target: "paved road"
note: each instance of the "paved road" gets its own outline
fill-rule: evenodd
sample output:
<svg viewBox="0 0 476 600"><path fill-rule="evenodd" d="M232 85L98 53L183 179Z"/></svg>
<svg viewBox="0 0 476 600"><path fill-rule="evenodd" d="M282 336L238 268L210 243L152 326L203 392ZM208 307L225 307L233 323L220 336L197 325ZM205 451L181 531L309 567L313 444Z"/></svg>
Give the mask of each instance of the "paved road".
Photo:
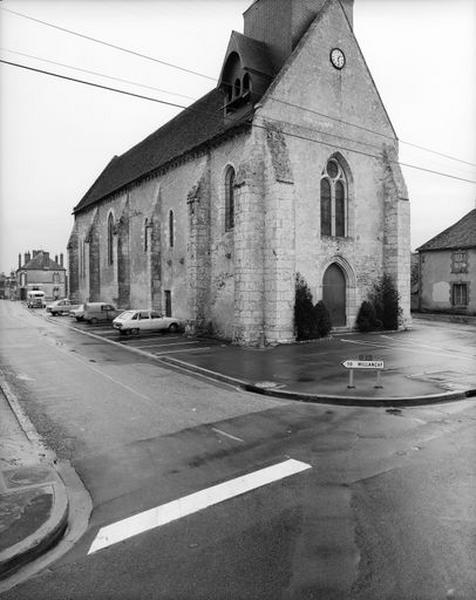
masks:
<svg viewBox="0 0 476 600"><path fill-rule="evenodd" d="M476 413L473 401L431 407L394 410L317 406L267 399L160 368L154 361L68 329L25 312L20 304L1 302L1 367L31 418L60 458L69 458L91 494L94 507L88 531L71 551L42 573L1 596L2 600L86 598L231 599L401 599L476 598L474 522L476 477L474 424ZM211 506L89 554L91 545L105 526L207 489ZM287 463L291 459L310 467L262 486L213 504L216 486L259 471ZM157 343L175 343L163 335Z"/></svg>

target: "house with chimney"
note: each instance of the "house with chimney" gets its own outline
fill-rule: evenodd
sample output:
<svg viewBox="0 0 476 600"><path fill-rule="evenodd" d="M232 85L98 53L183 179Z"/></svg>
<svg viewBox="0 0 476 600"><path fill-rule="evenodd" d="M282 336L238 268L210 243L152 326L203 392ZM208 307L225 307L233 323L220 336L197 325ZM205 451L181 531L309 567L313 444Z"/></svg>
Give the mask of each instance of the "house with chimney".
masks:
<svg viewBox="0 0 476 600"><path fill-rule="evenodd" d="M463 315L476 315L476 207L449 227L432 238L417 249L419 260L419 284L418 309L423 312L440 312Z"/></svg>
<svg viewBox="0 0 476 600"><path fill-rule="evenodd" d="M65 297L67 292L66 275L63 254L56 255L54 261L50 256L49 252L42 250L33 250L32 253L28 252L24 252L24 259L22 265L22 255L18 254L18 268L15 273L17 285L17 298L21 300L26 300L28 291L33 290L42 290L45 294L45 300L53 300Z"/></svg>
<svg viewBox="0 0 476 600"><path fill-rule="evenodd" d="M398 162L398 139L353 31L353 0L255 0L245 12L243 33L232 31L215 88L122 155L113 157L74 209L74 224L68 244L71 297L78 301L104 300L122 307L149 307L184 319L190 332L205 331L238 344L253 345L291 342L295 339L294 320L295 284L298 275L306 281L316 302L322 299L329 310L334 330L352 330L362 302L383 273L391 275L399 292L404 319L410 316L409 203L407 189Z"/></svg>

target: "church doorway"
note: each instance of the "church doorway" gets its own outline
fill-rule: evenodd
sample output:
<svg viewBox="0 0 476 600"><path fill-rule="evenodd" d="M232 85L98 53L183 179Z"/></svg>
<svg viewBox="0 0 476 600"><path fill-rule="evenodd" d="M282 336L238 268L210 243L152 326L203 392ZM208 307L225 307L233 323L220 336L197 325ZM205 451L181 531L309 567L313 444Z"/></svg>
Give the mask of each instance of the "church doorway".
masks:
<svg viewBox="0 0 476 600"><path fill-rule="evenodd" d="M342 270L336 263L330 265L324 273L323 282L323 301L327 308L330 314L332 326L346 326L346 281L345 276Z"/></svg>

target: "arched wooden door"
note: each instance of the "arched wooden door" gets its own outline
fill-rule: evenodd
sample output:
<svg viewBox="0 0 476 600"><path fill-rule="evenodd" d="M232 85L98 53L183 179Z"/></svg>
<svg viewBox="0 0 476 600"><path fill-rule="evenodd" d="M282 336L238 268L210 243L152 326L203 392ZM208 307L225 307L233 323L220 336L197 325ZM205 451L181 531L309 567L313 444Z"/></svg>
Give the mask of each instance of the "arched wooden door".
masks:
<svg viewBox="0 0 476 600"><path fill-rule="evenodd" d="M346 283L345 276L342 270L336 263L330 265L324 273L323 282L323 301L327 308L330 314L331 320L333 326L346 326Z"/></svg>

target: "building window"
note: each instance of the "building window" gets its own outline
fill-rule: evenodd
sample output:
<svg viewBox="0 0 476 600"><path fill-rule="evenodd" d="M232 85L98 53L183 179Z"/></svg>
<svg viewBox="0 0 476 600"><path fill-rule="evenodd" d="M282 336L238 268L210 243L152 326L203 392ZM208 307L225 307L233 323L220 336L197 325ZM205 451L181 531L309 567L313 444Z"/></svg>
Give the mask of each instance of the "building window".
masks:
<svg viewBox="0 0 476 600"><path fill-rule="evenodd" d="M250 77L248 73L246 73L243 78L243 93L250 91L251 87Z"/></svg>
<svg viewBox="0 0 476 600"><path fill-rule="evenodd" d="M234 194L235 172L233 168L229 167L226 172L225 179L225 231L229 231L233 229L234 225Z"/></svg>
<svg viewBox="0 0 476 600"><path fill-rule="evenodd" d="M172 306L171 291L169 290L164 290L165 306L165 316L167 317L171 317L172 315Z"/></svg>
<svg viewBox="0 0 476 600"><path fill-rule="evenodd" d="M239 78L237 78L235 79L234 88L234 95L235 97L239 97L241 93L241 82Z"/></svg>
<svg viewBox="0 0 476 600"><path fill-rule="evenodd" d="M451 256L452 261L451 270L452 273L468 273L468 269L467 250L457 250L452 252L452 258Z"/></svg>
<svg viewBox="0 0 476 600"><path fill-rule="evenodd" d="M169 213L169 217L168 221L169 227L169 247L172 248L174 247L174 214L172 210L170 210Z"/></svg>
<svg viewBox="0 0 476 600"><path fill-rule="evenodd" d="M347 203L348 205L347 181L343 169L336 159L332 158L328 162L321 176L320 191L321 231L321 236L326 236L343 237L347 236Z"/></svg>
<svg viewBox="0 0 476 600"><path fill-rule="evenodd" d="M114 219L112 213L110 213L108 218L107 229L107 250L108 264L111 265L113 264L114 256L113 246L114 238L113 240L114 232Z"/></svg>
<svg viewBox="0 0 476 600"><path fill-rule="evenodd" d="M26 277L26 273L22 272L20 275L20 287L26 287L26 283L27 279Z"/></svg>
<svg viewBox="0 0 476 600"><path fill-rule="evenodd" d="M148 218L146 218L144 224L144 251L146 252L148 251L149 243L148 237L149 235L149 223Z"/></svg>
<svg viewBox="0 0 476 600"><path fill-rule="evenodd" d="M53 275L53 284L59 284L60 282L60 277L58 272L54 272Z"/></svg>
<svg viewBox="0 0 476 600"><path fill-rule="evenodd" d="M467 283L453 283L452 286L452 305L458 307L466 307L468 304L468 287Z"/></svg>

